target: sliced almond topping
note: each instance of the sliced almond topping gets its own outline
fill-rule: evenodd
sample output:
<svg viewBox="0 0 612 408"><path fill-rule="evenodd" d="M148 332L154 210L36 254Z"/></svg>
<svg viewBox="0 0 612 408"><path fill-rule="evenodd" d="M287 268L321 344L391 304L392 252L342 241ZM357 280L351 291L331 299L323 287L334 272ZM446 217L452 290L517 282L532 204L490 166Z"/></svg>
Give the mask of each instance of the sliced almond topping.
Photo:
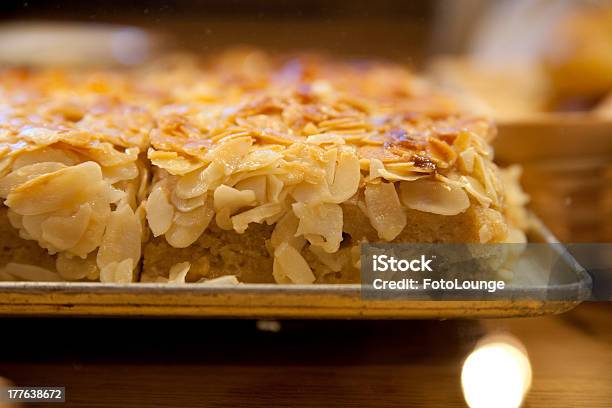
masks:
<svg viewBox="0 0 612 408"><path fill-rule="evenodd" d="M100 269L100 282L105 283L129 283L133 282L134 278L133 271L134 267L132 259L126 259L120 262L112 262Z"/></svg>
<svg viewBox="0 0 612 408"><path fill-rule="evenodd" d="M102 241L102 237L106 228L108 219L110 215L111 211L108 199L108 192L105 190L101 190L89 203L92 209L92 212L87 229L79 241L77 245L68 250L72 254L80 257L84 257L98 247Z"/></svg>
<svg viewBox="0 0 612 408"><path fill-rule="evenodd" d="M469 174L473 172L474 168L474 162L476 153L473 147L470 147L465 150L459 154L460 159L459 163L460 163L464 171Z"/></svg>
<svg viewBox="0 0 612 408"><path fill-rule="evenodd" d="M172 226L165 234L166 241L172 246L176 248L185 248L192 244L199 238L209 225L214 215L214 211L211 204L208 200L205 205L187 213L177 212Z"/></svg>
<svg viewBox="0 0 612 408"><path fill-rule="evenodd" d="M24 166L12 172L0 179L0 197L6 197L12 190L28 181L45 174L52 173L67 167L61 163L49 162L42 162Z"/></svg>
<svg viewBox="0 0 612 408"><path fill-rule="evenodd" d="M58 272L62 278L72 281L75 280L79 280L87 278L91 280L94 276L96 279L99 275L99 271L96 263L95 254L91 254L85 259L76 256L70 257L63 253L59 253L56 262L56 267Z"/></svg>
<svg viewBox="0 0 612 408"><path fill-rule="evenodd" d="M169 203L167 194L161 184L158 183L153 189L146 202L145 206L148 224L155 237L162 235L171 227L174 216L174 207Z"/></svg>
<svg viewBox="0 0 612 408"><path fill-rule="evenodd" d="M187 275L189 271L191 266L190 262L182 262L173 265L169 270L169 274L168 283L173 283L184 284Z"/></svg>
<svg viewBox="0 0 612 408"><path fill-rule="evenodd" d="M215 285L224 286L230 286L239 285L240 283L235 275L228 275L212 279L208 279L204 278L197 282L200 284L217 286Z"/></svg>
<svg viewBox="0 0 612 408"><path fill-rule="evenodd" d="M232 213L241 208L256 204L256 194L251 190L246 190L242 191L226 185L221 185L214 190L214 207L215 211L219 211L222 209L229 209L229 212Z"/></svg>
<svg viewBox="0 0 612 408"><path fill-rule="evenodd" d="M335 173L333 184L329 187L333 203L341 203L347 200L357 192L361 176L359 161L355 153L342 152L339 158L338 164Z"/></svg>
<svg viewBox="0 0 612 408"><path fill-rule="evenodd" d="M365 198L367 213L372 225L377 231L379 237L387 241L391 241L397 237L403 230L406 224L406 216L400 202L393 183L381 183L377 184L366 184L365 193Z"/></svg>
<svg viewBox="0 0 612 408"><path fill-rule="evenodd" d="M206 201L206 195L202 195L194 197L189 199L185 199L178 197L174 189L170 197L171 203L175 206L177 210L184 212L188 212L200 207L204 205Z"/></svg>
<svg viewBox="0 0 612 408"><path fill-rule="evenodd" d="M484 188L480 182L476 178L469 176L461 176L460 180L464 185L465 190L479 202L483 206L487 207L491 204L491 200L488 196Z"/></svg>
<svg viewBox="0 0 612 408"><path fill-rule="evenodd" d="M475 156L474 169L473 176L481 182L488 197L494 205L498 205L498 196L491 179L495 177L491 175L492 170L488 168L488 167L484 160L478 155Z"/></svg>
<svg viewBox="0 0 612 408"><path fill-rule="evenodd" d="M306 242L305 238L302 236L296 236L297 228L298 230L299 220L292 211L288 211L276 224L271 236L270 243L273 248L277 248L283 243L287 243L298 250L302 249Z"/></svg>
<svg viewBox="0 0 612 408"><path fill-rule="evenodd" d="M226 175L233 173L239 166L244 158L247 154L253 142L252 137L240 137L229 140L220 142L217 147L208 152L205 159L221 164L224 169Z"/></svg>
<svg viewBox="0 0 612 408"><path fill-rule="evenodd" d="M332 253L337 251L342 240L343 214L340 205L327 203L310 205L302 203L294 203L293 208L294 213L300 219L296 236L303 235L312 245L319 246L327 252Z"/></svg>
<svg viewBox="0 0 612 408"><path fill-rule="evenodd" d="M120 181L136 179L139 175L139 171L138 166L133 162L124 164L110 167L105 167L102 169L105 180L111 184L114 184Z"/></svg>
<svg viewBox="0 0 612 408"><path fill-rule="evenodd" d="M179 178L176 187L176 193L179 198L190 199L202 195L207 191L215 188L220 185L225 176L223 165L216 162L213 162L204 169L197 170Z"/></svg>
<svg viewBox="0 0 612 408"><path fill-rule="evenodd" d="M241 181L235 185L235 189L242 191L251 191L255 194L256 200L259 204L264 204L267 200L267 187L267 180L266 176L262 175L248 178Z"/></svg>
<svg viewBox="0 0 612 408"><path fill-rule="evenodd" d="M428 176L428 174L416 173L410 173L400 174L387 170L383 162L378 159L372 158L374 159L370 159L369 170L369 180L374 180L380 177L388 181L412 181L420 179Z"/></svg>
<svg viewBox="0 0 612 408"><path fill-rule="evenodd" d="M26 264L9 262L0 270L21 280L39 282L45 282L62 281L61 277L56 273L38 266Z"/></svg>
<svg viewBox="0 0 612 408"><path fill-rule="evenodd" d="M248 172L250 173L259 169L269 167L274 163L281 159L282 155L279 153L272 150L266 149L260 149L251 152L240 162L236 170L238 172Z"/></svg>
<svg viewBox="0 0 612 408"><path fill-rule="evenodd" d="M24 215L31 215L47 213L72 208L81 203L88 201L91 195L100 189L100 185L102 181L102 174L100 166L93 162L86 162L76 166L69 167L37 177L21 185L12 191L8 196L5 204L17 212Z"/></svg>
<svg viewBox="0 0 612 408"><path fill-rule="evenodd" d="M77 164L81 161L78 155L72 152L49 147L30 151L19 154L13 163L13 169L18 169L22 167L40 163L50 162L62 164L65 166L73 166Z"/></svg>
<svg viewBox="0 0 612 408"><path fill-rule="evenodd" d="M113 263L118 264L122 263L128 259L131 263L134 268L140 259L141 251L141 243L140 239L141 235L139 220L129 205L123 204L110 214L104 235L98 251L97 259L97 263L101 271L107 266Z"/></svg>
<svg viewBox="0 0 612 408"><path fill-rule="evenodd" d="M53 216L49 217L41 224L42 234L42 239L48 242L60 251L64 251L74 247L78 243L88 227L92 212L91 206L87 203L81 205L75 214L67 216Z"/></svg>
<svg viewBox="0 0 612 408"><path fill-rule="evenodd" d="M271 176L267 176L267 201L273 203L278 203L282 191L285 184L277 177L273 175L269 175Z"/></svg>
<svg viewBox="0 0 612 408"><path fill-rule="evenodd" d="M251 209L231 217L232 224L235 231L239 233L244 233L250 223L261 223L272 217L273 217L281 213L283 208L281 204L275 203L269 203Z"/></svg>
<svg viewBox="0 0 612 408"><path fill-rule="evenodd" d="M203 166L203 163L199 162L199 161L182 156L175 152L158 152L151 149L149 151L149 158L152 164L166 170L169 174L182 176L195 171Z"/></svg>
<svg viewBox="0 0 612 408"><path fill-rule="evenodd" d="M299 252L294 248L285 243L282 243L274 252L273 275L277 283L310 284L315 281L315 277L308 264Z"/></svg>
<svg viewBox="0 0 612 408"><path fill-rule="evenodd" d="M462 188L456 186L433 180L422 180L400 183L401 202L407 207L415 210L448 216L455 215L465 211L469 207L470 203L468 196Z"/></svg>

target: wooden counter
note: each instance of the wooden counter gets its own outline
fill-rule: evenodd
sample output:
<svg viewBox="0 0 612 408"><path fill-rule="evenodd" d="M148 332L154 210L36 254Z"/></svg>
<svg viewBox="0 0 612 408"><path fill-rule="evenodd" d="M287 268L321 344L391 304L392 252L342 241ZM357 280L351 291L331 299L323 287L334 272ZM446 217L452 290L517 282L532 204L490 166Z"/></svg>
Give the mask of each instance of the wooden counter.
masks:
<svg viewBox="0 0 612 408"><path fill-rule="evenodd" d="M66 386L68 407L265 407L282 406L305 407L393 407L424 406L464 407L459 378L462 361L481 337L488 333L501 331L512 334L524 344L529 354L533 371L533 385L526 401L526 407L612 407L612 304L587 303L563 315L534 318L473 321L331 321L315 322L293 321L283 322L280 332L259 331L253 321L70 319L2 319L1 324L0 374L22 386L49 385Z"/></svg>

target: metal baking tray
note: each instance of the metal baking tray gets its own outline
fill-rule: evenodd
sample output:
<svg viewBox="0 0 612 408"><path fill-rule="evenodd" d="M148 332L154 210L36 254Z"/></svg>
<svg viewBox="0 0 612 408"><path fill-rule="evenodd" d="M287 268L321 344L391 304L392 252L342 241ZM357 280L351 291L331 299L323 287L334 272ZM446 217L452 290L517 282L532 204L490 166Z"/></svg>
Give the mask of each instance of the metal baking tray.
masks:
<svg viewBox="0 0 612 408"><path fill-rule="evenodd" d="M362 300L360 285L292 285L246 284L235 286L212 286L152 284L131 284L0 282L0 316L76 316L169 317L254 318L346 319L416 319L483 318L533 316L562 313L574 307L581 302L577 300L506 300L436 301L400 299L396 300ZM572 276L564 276L561 283L549 283L547 289L562 292L585 293L589 291L591 283L590 276L572 259L568 259ZM536 222L530 233L530 241L535 242L555 242L554 238L541 224ZM531 272L537 275L538 269Z"/></svg>

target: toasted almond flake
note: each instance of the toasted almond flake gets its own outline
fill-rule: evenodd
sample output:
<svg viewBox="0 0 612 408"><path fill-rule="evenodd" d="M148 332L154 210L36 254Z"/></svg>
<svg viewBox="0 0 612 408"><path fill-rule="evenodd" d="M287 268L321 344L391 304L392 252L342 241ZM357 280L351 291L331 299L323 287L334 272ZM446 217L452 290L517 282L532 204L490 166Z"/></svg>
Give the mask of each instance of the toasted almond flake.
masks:
<svg viewBox="0 0 612 408"><path fill-rule="evenodd" d="M479 181L473 177L469 176L461 176L459 180L462 182L467 193L474 197L481 205L487 207L491 204L491 200L486 193L485 189Z"/></svg>
<svg viewBox="0 0 612 408"><path fill-rule="evenodd" d="M174 207L169 203L166 191L161 184L158 183L153 189L146 202L145 207L149 226L152 232L155 237L162 235L171 227L174 216Z"/></svg>
<svg viewBox="0 0 612 408"><path fill-rule="evenodd" d="M434 137L429 137L428 142L429 152L432 160L435 161L437 166L443 168L447 168L454 164L457 154L454 149L445 142Z"/></svg>
<svg viewBox="0 0 612 408"><path fill-rule="evenodd" d="M102 169L105 180L111 184L114 184L120 181L131 180L137 178L139 174L139 170L137 165L133 162L120 165L109 167L105 167Z"/></svg>
<svg viewBox="0 0 612 408"><path fill-rule="evenodd" d="M277 177L273 175L269 175L271 176L267 176L267 198L268 202L275 203L279 203L280 196L284 186L284 183Z"/></svg>
<svg viewBox="0 0 612 408"><path fill-rule="evenodd" d="M251 152L241 161L237 167L236 172L252 172L259 169L270 166L275 163L282 158L282 155L279 153L269 149L259 149Z"/></svg>
<svg viewBox="0 0 612 408"><path fill-rule="evenodd" d="M148 154L152 164L165 170L170 174L182 176L195 171L203 166L204 164L198 161L177 154L173 152L163 152L166 153L170 153L170 155Z"/></svg>
<svg viewBox="0 0 612 408"><path fill-rule="evenodd" d="M453 148L457 150L458 152L462 152L467 149L472 145L472 142L473 138L471 132L470 132L466 130L463 130L459 132L459 133L453 144Z"/></svg>
<svg viewBox="0 0 612 408"><path fill-rule="evenodd" d="M42 239L48 242L60 251L64 251L74 247L78 243L88 227L92 212L91 206L87 203L81 205L76 213L68 216L51 216L41 223Z"/></svg>
<svg viewBox="0 0 612 408"><path fill-rule="evenodd" d="M486 243L490 241L493 237L493 233L489 225L485 224L484 226L483 224L479 230L479 238L481 243Z"/></svg>
<svg viewBox="0 0 612 408"><path fill-rule="evenodd" d="M38 241L42 241L42 223L47 219L48 215L44 214L37 215L26 215L22 217L21 222L22 226L31 238Z"/></svg>
<svg viewBox="0 0 612 408"><path fill-rule="evenodd" d="M302 236L296 236L299 223L299 220L292 211L288 211L277 223L271 235L270 243L273 248L277 248L283 243L287 243L298 250L302 249L306 242L305 238Z"/></svg>
<svg viewBox="0 0 612 408"><path fill-rule="evenodd" d="M460 156L460 164L465 172L469 174L473 172L474 168L474 162L476 153L473 147L469 147L460 153L459 158Z"/></svg>
<svg viewBox="0 0 612 408"><path fill-rule="evenodd" d="M86 278L91 279L93 277L97 278L99 275L99 271L96 264L95 254L91 254L85 259L78 257L70 257L63 253L59 253L56 262L56 268L60 276L68 281L81 280Z"/></svg>
<svg viewBox="0 0 612 408"><path fill-rule="evenodd" d="M332 200L335 203L341 203L347 200L357 192L361 177L360 166L358 157L352 152L342 152L340 155L334 178L334 182L329 188Z"/></svg>
<svg viewBox="0 0 612 408"><path fill-rule="evenodd" d="M213 162L205 168L187 174L179 179L176 186L176 193L179 198L188 199L196 197L205 194L207 190L212 190L220 185L225 176L223 165L217 162Z"/></svg>
<svg viewBox="0 0 612 408"><path fill-rule="evenodd" d="M334 145L346 145L346 140L337 134L329 133L322 133L318 134L311 135L306 138L306 143L317 145L331 144Z"/></svg>
<svg viewBox="0 0 612 408"><path fill-rule="evenodd" d="M27 127L20 131L19 135L21 139L32 143L37 145L46 146L50 145L54 143L59 140L59 132L55 130L41 127Z"/></svg>
<svg viewBox="0 0 612 408"><path fill-rule="evenodd" d="M92 211L88 227L78 244L69 250L69 253L83 258L84 257L98 247L102 241L102 237L106 228L108 218L110 215L111 211L108 199L108 190L102 189L89 201Z"/></svg>
<svg viewBox="0 0 612 408"><path fill-rule="evenodd" d="M199 238L209 225L215 213L210 202L208 200L205 205L187 213L177 212L172 226L165 234L166 241L172 246L176 248L185 248L194 243Z"/></svg>
<svg viewBox="0 0 612 408"><path fill-rule="evenodd" d="M22 222L23 216L17 213L16 213L10 209L8 209L7 212L7 217L11 226L14 228L18 229L22 229L23 228L23 224Z"/></svg>
<svg viewBox="0 0 612 408"><path fill-rule="evenodd" d="M175 206L177 210L184 212L188 212L193 210L202 206L206 203L206 195L202 195L198 196L188 199L179 198L176 193L174 189L170 197L171 203Z"/></svg>
<svg viewBox="0 0 612 408"><path fill-rule="evenodd" d="M146 217L145 202L141 202L141 204L135 209L135 214L139 222L141 233L141 242L148 242L150 238L151 232L147 226Z"/></svg>
<svg viewBox="0 0 612 408"><path fill-rule="evenodd" d="M482 157L481 158L478 154L475 158L473 176L481 182L488 197L494 205L498 205L498 196L493 184L492 179L494 178L491 174L492 170L490 170Z"/></svg>
<svg viewBox="0 0 612 408"><path fill-rule="evenodd" d="M323 155L324 160L325 164L325 170L326 180L327 184L331 185L333 183L337 165L338 152L338 148L333 148L326 151Z"/></svg>
<svg viewBox="0 0 612 408"><path fill-rule="evenodd" d="M315 126L312 122L308 122L304 127L302 131L303 131L304 134L309 135L313 135L318 133L319 131L316 125Z"/></svg>
<svg viewBox="0 0 612 408"><path fill-rule="evenodd" d="M124 204L111 213L108 222L103 238L98 251L97 260L97 264L101 271L107 266L113 263L123 265L124 260L130 260L132 267L135 267L140 258L141 252L141 238L140 222L129 205Z"/></svg>
<svg viewBox="0 0 612 408"><path fill-rule="evenodd" d="M239 285L240 283L235 275L228 275L212 279L208 279L204 278L197 282L199 284L215 286L230 286Z"/></svg>
<svg viewBox="0 0 612 408"><path fill-rule="evenodd" d="M139 203L145 202L151 181L150 178L150 171L142 162L138 162L139 180L138 186L138 190L136 193L136 198Z"/></svg>
<svg viewBox="0 0 612 408"><path fill-rule="evenodd" d="M239 233L244 233L250 223L261 223L272 217L273 217L281 213L283 208L280 204L274 203L269 203L251 209L231 217L232 224L235 231Z"/></svg>
<svg viewBox="0 0 612 408"><path fill-rule="evenodd" d="M406 216L400 202L393 183L383 183L375 184L367 183L365 189L365 199L367 214L373 227L377 230L379 237L387 241L391 241L397 237L403 230L406 224Z"/></svg>
<svg viewBox="0 0 612 408"><path fill-rule="evenodd" d="M10 172L13 167L14 156L11 156L3 158L2 159L2 155L5 153L1 147L0 148L0 178L5 176ZM8 148L5 149L8 150Z"/></svg>
<svg viewBox="0 0 612 408"><path fill-rule="evenodd" d="M169 274L168 283L184 284L187 275L189 271L191 266L190 262L182 262L174 264L170 269Z"/></svg>
<svg viewBox="0 0 612 408"><path fill-rule="evenodd" d="M229 209L230 214L243 207L255 205L257 200L254 192L250 190L241 191L226 185L221 185L215 189L213 197L214 197L214 208L217 212L223 209Z"/></svg>
<svg viewBox="0 0 612 408"><path fill-rule="evenodd" d="M110 187L109 202L114 204L118 204L123 201L128 201L128 200L133 197L129 197L127 192L122 190L118 188Z"/></svg>
<svg viewBox="0 0 612 408"><path fill-rule="evenodd" d="M8 196L5 204L17 212L24 215L32 215L52 212L67 208L72 208L81 203L88 201L89 197L99 189L102 182L102 174L100 166L93 162L86 162L79 165L66 168L40 176L25 183L14 189Z"/></svg>
<svg viewBox="0 0 612 408"><path fill-rule="evenodd" d="M26 264L9 262L0 270L20 280L39 282L47 282L62 281L61 277L56 273L38 266Z"/></svg>
<svg viewBox="0 0 612 408"><path fill-rule="evenodd" d="M220 228L224 230L228 230L228 231L233 229L233 225L231 220L231 216L230 209L228 208L224 208L217 212L216 211L215 221L216 225Z"/></svg>
<svg viewBox="0 0 612 408"><path fill-rule="evenodd" d="M237 190L244 191L252 191L255 195L257 203L262 204L267 201L266 197L267 189L267 178L263 175L252 177L243 180L236 184L235 187Z"/></svg>
<svg viewBox="0 0 612 408"><path fill-rule="evenodd" d="M126 259L120 262L112 262L100 269L100 282L105 283L129 283L133 282L134 278L133 271L134 267L132 259Z"/></svg>
<svg viewBox="0 0 612 408"><path fill-rule="evenodd" d="M22 153L17 156L12 165L13 169L17 169L34 164L48 162L52 162L62 164L65 166L73 166L77 164L81 161L78 155L72 152L50 147L39 149Z"/></svg>
<svg viewBox="0 0 612 408"><path fill-rule="evenodd" d="M226 175L231 174L241 163L243 159L247 154L253 142L252 137L240 137L229 140L220 142L216 147L207 153L206 159L220 164L224 169Z"/></svg>
<svg viewBox="0 0 612 408"><path fill-rule="evenodd" d="M277 283L310 284L315 281L315 277L308 264L299 252L294 248L283 242L274 252L273 275Z"/></svg>
<svg viewBox="0 0 612 408"><path fill-rule="evenodd" d="M296 236L303 235L312 245L319 246L327 252L332 253L337 251L342 240L342 236L343 216L342 209L339 205L330 203L314 204L307 204L298 202L293 204L292 207L295 214L300 219Z"/></svg>
<svg viewBox="0 0 612 408"><path fill-rule="evenodd" d="M373 180L377 178L382 177L380 173L380 170L385 170L384 164L383 164L381 160L374 158L373 158L369 160L369 180Z"/></svg>
<svg viewBox="0 0 612 408"><path fill-rule="evenodd" d="M2 178L0 178L0 197L5 197L13 190L26 182L42 175L55 172L66 167L66 166L60 163L50 162L44 162L42 163L37 163L21 167Z"/></svg>
<svg viewBox="0 0 612 408"><path fill-rule="evenodd" d="M400 183L401 202L407 207L415 210L448 216L455 215L463 212L471 205L468 196L462 188L444 183L439 181L422 179L417 181Z"/></svg>
<svg viewBox="0 0 612 408"><path fill-rule="evenodd" d="M137 161L139 150L138 148L128 148L123 152L116 149L114 145L110 143L102 142L103 143L92 144L88 145L86 149L79 149L80 154L81 154L87 158L98 163L102 166L107 167L124 164Z"/></svg>
<svg viewBox="0 0 612 408"><path fill-rule="evenodd" d="M378 178L382 178L388 181L414 181L428 176L428 174L416 173L412 173L400 174L392 172L387 170L385 166L381 160L373 158L374 159L370 159L369 166L369 180L372 181Z"/></svg>
<svg viewBox="0 0 612 408"><path fill-rule="evenodd" d="M323 183L316 183L314 184L306 182L302 182L291 191L291 194L296 201L302 203L315 204L332 201L331 193L330 193L328 185Z"/></svg>

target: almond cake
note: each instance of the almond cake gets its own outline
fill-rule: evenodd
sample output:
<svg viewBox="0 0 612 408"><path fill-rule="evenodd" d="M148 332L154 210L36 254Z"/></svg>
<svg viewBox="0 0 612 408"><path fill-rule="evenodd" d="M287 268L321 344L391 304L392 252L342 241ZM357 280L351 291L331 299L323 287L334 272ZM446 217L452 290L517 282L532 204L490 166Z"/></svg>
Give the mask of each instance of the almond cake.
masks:
<svg viewBox="0 0 612 408"><path fill-rule="evenodd" d="M83 75L52 70L34 73L26 70L7 70L0 77L1 92L0 131L0 196L4 204L0 211L0 280L99 280L105 282L130 282L138 279L144 215L141 204L147 191L148 166L141 154L146 151L148 135L154 123L151 115L141 107L122 101L120 95L126 95L126 83L123 78L101 73Z"/></svg>
<svg viewBox="0 0 612 408"><path fill-rule="evenodd" d="M0 213L0 279L60 280L99 280L103 282L208 282L219 277L223 282L334 283L359 281L359 246L365 242L418 242L427 243L523 241L520 218L506 203L504 188L489 144L496 131L490 120L465 114L459 105L401 66L371 61L339 61L314 55L284 58L244 51L225 53L203 63L185 57L128 72L5 72L0 80L3 118L0 139L0 196L5 204Z"/></svg>

